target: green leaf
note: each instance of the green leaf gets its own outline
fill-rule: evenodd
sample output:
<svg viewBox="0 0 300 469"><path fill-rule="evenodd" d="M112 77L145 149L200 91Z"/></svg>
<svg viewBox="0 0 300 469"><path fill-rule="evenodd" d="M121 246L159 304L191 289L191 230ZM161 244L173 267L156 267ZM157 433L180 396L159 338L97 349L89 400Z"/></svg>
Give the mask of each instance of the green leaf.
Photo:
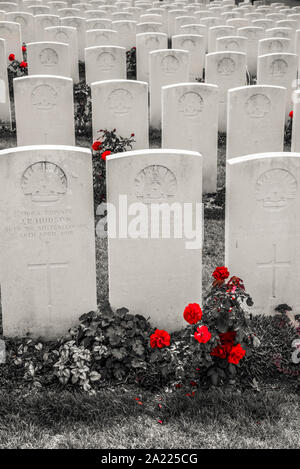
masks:
<svg viewBox="0 0 300 469"><path fill-rule="evenodd" d="M133 345L132 348L133 351L138 355L143 355L145 350L145 349L141 341L140 340L136 340Z"/></svg>
<svg viewBox="0 0 300 469"><path fill-rule="evenodd" d="M92 371L90 374L90 379L92 382L99 381L101 378L101 374L100 374L96 371Z"/></svg>

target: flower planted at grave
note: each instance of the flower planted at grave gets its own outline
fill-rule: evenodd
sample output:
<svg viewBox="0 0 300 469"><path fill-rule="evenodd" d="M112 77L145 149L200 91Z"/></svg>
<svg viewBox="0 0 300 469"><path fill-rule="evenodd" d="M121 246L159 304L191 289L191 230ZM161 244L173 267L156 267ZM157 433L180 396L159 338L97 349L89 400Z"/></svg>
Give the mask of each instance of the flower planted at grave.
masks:
<svg viewBox="0 0 300 469"><path fill-rule="evenodd" d="M285 144L289 145L290 144L291 144L292 133L293 121L293 110L291 110L289 114L289 118L285 126L284 139Z"/></svg>
<svg viewBox="0 0 300 469"><path fill-rule="evenodd" d="M90 136L92 132L92 128L91 124L92 120L91 90L89 85L83 80L78 83L74 84L74 109L75 131L76 135L81 136Z"/></svg>
<svg viewBox="0 0 300 469"><path fill-rule="evenodd" d="M10 94L12 97L13 93L13 79L16 78L29 75L28 74L28 65L25 59L20 62L15 58L15 54L11 53L8 57L10 63L9 64L7 68L8 72L8 77Z"/></svg>
<svg viewBox="0 0 300 469"><path fill-rule="evenodd" d="M207 296L203 309L196 303L188 304L183 312L183 318L189 324L186 328L173 334L168 343L163 342L165 331L157 331L151 336L150 343L156 343L154 339L159 332L161 335L162 350L157 349L155 359L156 363L165 368L165 372L169 374L169 379L173 379L176 383L181 382L193 382L196 386L199 379L204 380L208 377L213 385L223 384L232 385L236 383L236 374L241 362L250 351L252 343L252 337L246 317L245 310L253 304L251 297L246 293L242 280L235 276L230 277L229 270L224 266L216 268L212 275L214 279L211 291Z"/></svg>
<svg viewBox="0 0 300 469"><path fill-rule="evenodd" d="M126 52L126 56L127 74L128 78L135 79L136 77L136 47L132 47L129 51Z"/></svg>
<svg viewBox="0 0 300 469"><path fill-rule="evenodd" d="M99 139L95 140L92 145L93 155L93 173L94 195L95 206L97 206L106 200L106 164L105 166L106 157L113 153L118 153L131 150L134 142L134 133L131 133L130 137L123 137L117 134L117 129L109 130L105 129L99 131Z"/></svg>

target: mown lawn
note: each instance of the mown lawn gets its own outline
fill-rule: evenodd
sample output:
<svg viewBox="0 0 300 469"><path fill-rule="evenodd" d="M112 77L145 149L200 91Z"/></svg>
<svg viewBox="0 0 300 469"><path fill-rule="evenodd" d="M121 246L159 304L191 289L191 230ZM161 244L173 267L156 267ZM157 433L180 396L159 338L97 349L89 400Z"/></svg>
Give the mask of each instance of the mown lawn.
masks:
<svg viewBox="0 0 300 469"><path fill-rule="evenodd" d="M128 449L145 448L167 449L188 448L230 449L235 448L249 449L288 448L300 448L299 437L300 413L299 396L287 386L271 385L257 395L248 390L242 394L229 395L213 390L205 391L197 390L194 399L187 397L180 389L174 394L155 395L130 388L122 387L101 391L95 396L84 395L80 393L58 392L13 392L9 394L2 389L0 393L0 448L124 448ZM158 403L162 403L162 411L158 411ZM137 396L142 404L135 401ZM162 424L157 422L162 419Z"/></svg>

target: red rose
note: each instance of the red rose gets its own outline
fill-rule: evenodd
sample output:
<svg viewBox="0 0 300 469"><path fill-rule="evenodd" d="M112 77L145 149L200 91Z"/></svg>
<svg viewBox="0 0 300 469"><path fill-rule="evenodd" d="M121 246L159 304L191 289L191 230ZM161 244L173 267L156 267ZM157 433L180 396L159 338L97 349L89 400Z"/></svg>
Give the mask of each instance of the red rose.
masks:
<svg viewBox="0 0 300 469"><path fill-rule="evenodd" d="M99 141L95 141L92 145L92 149L95 151L99 151L101 147L101 142Z"/></svg>
<svg viewBox="0 0 300 469"><path fill-rule="evenodd" d="M227 356L228 351L227 350L225 347L218 345L218 346L212 349L210 353L210 355L218 357L218 358L225 359Z"/></svg>
<svg viewBox="0 0 300 469"><path fill-rule="evenodd" d="M131 137L134 137L136 135L133 133L132 132Z"/></svg>
<svg viewBox="0 0 300 469"><path fill-rule="evenodd" d="M219 335L222 346L230 344L233 345L236 335L236 331L229 331L225 333L219 333Z"/></svg>
<svg viewBox="0 0 300 469"><path fill-rule="evenodd" d="M27 50L25 46L22 46L22 51L25 52L27 51L25 50Z"/></svg>
<svg viewBox="0 0 300 469"><path fill-rule="evenodd" d="M189 304L185 309L183 315L185 320L190 324L195 324L201 320L202 316L202 311L199 305L200 304L193 303L195 304Z"/></svg>
<svg viewBox="0 0 300 469"><path fill-rule="evenodd" d="M232 277L231 277L227 284L228 288L228 292L232 293L231 292L233 291L234 292L237 287L241 288L241 289L245 290L244 283L243 285L243 280L235 276L234 276Z"/></svg>
<svg viewBox="0 0 300 469"><path fill-rule="evenodd" d="M290 118L293 118L293 112L292 110L289 114Z"/></svg>
<svg viewBox="0 0 300 469"><path fill-rule="evenodd" d="M27 63L27 62L22 61L20 64L20 68L26 68L28 64Z"/></svg>
<svg viewBox="0 0 300 469"><path fill-rule="evenodd" d="M241 346L242 345L238 344L237 345L232 347L228 357L228 362L234 364L238 364L241 359L245 356L246 352Z"/></svg>
<svg viewBox="0 0 300 469"><path fill-rule="evenodd" d="M150 342L151 348L162 348L170 345L170 336L166 331L162 330L156 329L154 333L150 337Z"/></svg>
<svg viewBox="0 0 300 469"><path fill-rule="evenodd" d="M105 161L107 156L111 154L111 152L109 151L104 151L101 156L101 158Z"/></svg>
<svg viewBox="0 0 300 469"><path fill-rule="evenodd" d="M211 338L211 334L206 326L200 326L202 327L198 327L196 333L195 331L194 338L200 343L207 343Z"/></svg>
<svg viewBox="0 0 300 469"><path fill-rule="evenodd" d="M216 268L212 275L217 281L223 281L227 278L229 277L229 273L228 269L224 266L222 266Z"/></svg>
<svg viewBox="0 0 300 469"><path fill-rule="evenodd" d="M15 59L15 55L14 54L10 54L8 58L10 62L11 61L14 61Z"/></svg>

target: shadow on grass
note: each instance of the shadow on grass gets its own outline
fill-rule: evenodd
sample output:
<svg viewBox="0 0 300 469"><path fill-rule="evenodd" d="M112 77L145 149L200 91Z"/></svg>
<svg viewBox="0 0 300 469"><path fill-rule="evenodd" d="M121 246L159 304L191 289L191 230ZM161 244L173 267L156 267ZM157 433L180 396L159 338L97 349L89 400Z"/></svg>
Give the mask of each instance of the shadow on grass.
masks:
<svg viewBox="0 0 300 469"><path fill-rule="evenodd" d="M149 393L138 394L140 390L123 388L104 390L93 396L88 396L81 393L72 393L65 391L28 394L27 396L0 394L0 445L30 447L115 447L136 448L149 447L164 448L232 447L232 441L237 446L247 446L246 440L254 439L259 447L259 440L276 447L286 443L278 424L293 435L290 444L295 446L297 423L297 414L299 424L299 403L295 394L278 390L259 393L248 391L240 395L232 395L212 390L205 392L197 391L194 399L187 398L182 392L166 395L159 401L159 397ZM162 402L162 411L158 411L157 402ZM142 405L137 405L136 396L142 401ZM158 418L162 419L163 425L158 424ZM272 443L268 442L268 438L272 438Z"/></svg>

